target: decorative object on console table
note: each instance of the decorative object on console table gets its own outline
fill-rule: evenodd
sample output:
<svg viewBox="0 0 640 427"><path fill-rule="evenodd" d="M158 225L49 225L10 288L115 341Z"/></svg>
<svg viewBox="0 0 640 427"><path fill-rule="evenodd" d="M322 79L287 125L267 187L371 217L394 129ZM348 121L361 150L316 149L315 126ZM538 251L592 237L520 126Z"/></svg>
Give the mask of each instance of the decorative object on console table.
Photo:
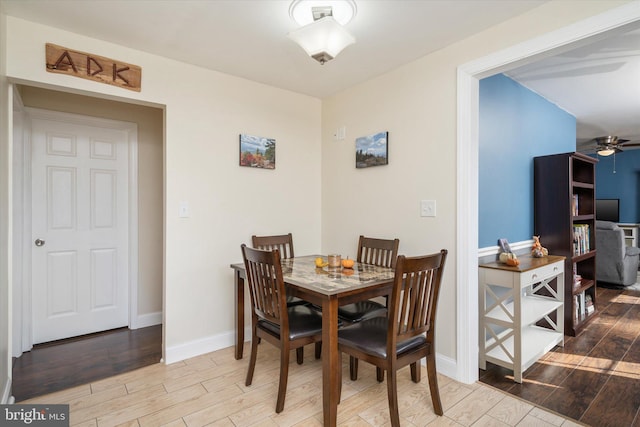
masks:
<svg viewBox="0 0 640 427"><path fill-rule="evenodd" d="M547 248L546 248L541 245L539 236L533 236L534 243L531 250L531 255L535 258L541 258L548 255L548 251Z"/></svg>
<svg viewBox="0 0 640 427"><path fill-rule="evenodd" d="M564 153L534 158L534 233L544 240L550 253L565 256L565 271L574 273L565 275L565 334L574 336L598 315L596 288L595 189L595 166L597 159L578 153ZM585 316L577 315L580 308L580 298L581 294L589 295L593 308L589 312L583 310Z"/></svg>
<svg viewBox="0 0 640 427"><path fill-rule="evenodd" d="M512 252L511 248L506 238L501 238L497 240L502 251L499 255L499 260L500 262L511 266L515 266L519 265L520 261L518 259L516 254Z"/></svg>

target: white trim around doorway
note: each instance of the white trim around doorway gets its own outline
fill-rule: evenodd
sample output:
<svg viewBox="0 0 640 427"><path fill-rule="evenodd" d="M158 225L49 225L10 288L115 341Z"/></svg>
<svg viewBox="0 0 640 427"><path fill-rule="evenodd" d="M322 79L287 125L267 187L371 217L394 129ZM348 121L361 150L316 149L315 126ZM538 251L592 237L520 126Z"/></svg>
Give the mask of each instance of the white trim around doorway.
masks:
<svg viewBox="0 0 640 427"><path fill-rule="evenodd" d="M13 357L18 357L33 347L31 300L32 296L30 275L31 267L31 225L29 219L31 215L31 183L30 179L31 143L29 124L31 118L58 120L78 124L121 130L127 133L129 156L128 172L129 176L129 192L128 196L129 210L129 318L129 328L134 329L148 325L149 320L139 319L138 308L138 144L137 125L134 123L35 108L21 107L23 125L22 136L14 148L20 151L20 159L14 164L17 169L14 173L22 177L21 182L16 182L13 189L16 194L22 194L21 199L15 201L24 221L20 228L15 230L14 237L22 242L21 259L16 261L22 272L22 283L13 283L14 292L20 296L21 304L14 307L13 319L14 323Z"/></svg>

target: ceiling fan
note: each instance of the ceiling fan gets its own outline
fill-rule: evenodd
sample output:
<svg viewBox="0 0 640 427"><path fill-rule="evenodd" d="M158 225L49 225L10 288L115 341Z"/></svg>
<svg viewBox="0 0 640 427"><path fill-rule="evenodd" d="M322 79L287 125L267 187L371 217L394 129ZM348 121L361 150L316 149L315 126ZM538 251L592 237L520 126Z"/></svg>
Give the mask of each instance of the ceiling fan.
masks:
<svg viewBox="0 0 640 427"><path fill-rule="evenodd" d="M594 138L594 142L596 143L596 153L601 156L607 156L618 153L623 152L622 147L627 147L640 146L640 142L629 143L631 140L618 138L617 136L604 136L600 137Z"/></svg>

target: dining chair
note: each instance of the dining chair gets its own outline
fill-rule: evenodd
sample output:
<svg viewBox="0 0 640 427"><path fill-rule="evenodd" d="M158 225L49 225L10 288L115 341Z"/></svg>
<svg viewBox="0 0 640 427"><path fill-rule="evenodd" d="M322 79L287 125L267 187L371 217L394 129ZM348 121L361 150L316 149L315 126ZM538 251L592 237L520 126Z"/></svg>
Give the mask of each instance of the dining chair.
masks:
<svg viewBox="0 0 640 427"><path fill-rule="evenodd" d="M276 412L280 413L284 407L287 384L290 352L294 348L299 356L304 345L320 341L322 337L322 315L307 305L300 305L288 306L286 302L286 295L279 250L275 249L271 251L251 248L242 243L241 247L250 295L252 311L252 333L251 352L245 386L251 385L255 368L259 338L263 339L280 349L280 373Z"/></svg>
<svg viewBox="0 0 640 427"><path fill-rule="evenodd" d="M443 415L437 380L435 352L435 324L437 304L447 252L444 248L439 253L418 257L399 256L396 264L393 290L390 298L388 316L368 319L338 330L338 344L340 351L369 363L387 372L388 400L392 427L400 426L397 398L397 370L409 364L412 381L416 383L420 382L420 360L426 357L429 386L434 412L438 415Z"/></svg>
<svg viewBox="0 0 640 427"><path fill-rule="evenodd" d="M259 249L268 250L278 249L283 259L294 258L294 250L292 233L281 235L258 236L254 235L252 237L252 246ZM290 306L300 304L308 304L308 302L296 297L287 294L287 304Z"/></svg>
<svg viewBox="0 0 640 427"><path fill-rule="evenodd" d="M278 249L283 259L294 258L294 249L292 233L282 235L252 236L252 244L254 248L269 250ZM310 305L309 302L291 295L287 293L287 306L302 305ZM304 351L301 347L297 353L297 363L302 365L304 357ZM315 349L315 359L321 359L321 343L317 343Z"/></svg>
<svg viewBox="0 0 640 427"><path fill-rule="evenodd" d="M294 251L292 233L281 235L276 235L260 236L252 235L252 244L254 248L269 250L278 249L283 259L294 258Z"/></svg>
<svg viewBox="0 0 640 427"><path fill-rule="evenodd" d="M359 237L357 256L357 262L362 263L391 268L395 268L399 244L399 239L383 239L368 237L361 235ZM340 319L348 323L355 323L372 317L385 316L387 306L372 300L365 300L354 303L340 306L338 310L338 315Z"/></svg>
<svg viewBox="0 0 640 427"><path fill-rule="evenodd" d="M383 239L363 236L359 236L357 255L357 262L362 263L369 264L391 268L395 268L399 244L399 239ZM387 307L386 300L384 305L374 300L364 300L338 307L338 316L341 322L348 324L356 323L366 319L377 317L384 317L387 313ZM358 366L358 360L354 357L350 357L350 377L353 381L357 379ZM377 378L379 382L383 381L383 373L381 369L377 369ZM319 350L316 345L316 354Z"/></svg>

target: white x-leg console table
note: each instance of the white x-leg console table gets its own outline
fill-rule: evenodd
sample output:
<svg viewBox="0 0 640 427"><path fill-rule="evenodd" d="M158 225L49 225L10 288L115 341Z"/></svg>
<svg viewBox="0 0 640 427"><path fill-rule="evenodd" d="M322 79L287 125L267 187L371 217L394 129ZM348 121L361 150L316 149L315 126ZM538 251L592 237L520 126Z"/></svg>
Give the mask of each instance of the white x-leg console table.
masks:
<svg viewBox="0 0 640 427"><path fill-rule="evenodd" d="M480 339L480 352L479 359L480 369L486 369L486 361L514 370L514 381L522 383L522 373L556 345L564 346L564 313L563 309L564 287L564 256L548 256L542 258L524 257L520 259L520 266L512 267L496 262L479 265Z"/></svg>

